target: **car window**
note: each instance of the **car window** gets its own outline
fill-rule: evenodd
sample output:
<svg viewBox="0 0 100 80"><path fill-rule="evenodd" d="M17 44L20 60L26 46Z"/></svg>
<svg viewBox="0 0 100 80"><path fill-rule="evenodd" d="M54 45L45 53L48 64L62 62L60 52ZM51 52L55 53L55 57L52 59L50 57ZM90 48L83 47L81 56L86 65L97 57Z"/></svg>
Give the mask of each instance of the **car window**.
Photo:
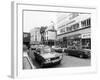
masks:
<svg viewBox="0 0 100 80"><path fill-rule="evenodd" d="M54 49L50 48L43 48L43 53L47 53L54 52Z"/></svg>
<svg viewBox="0 0 100 80"><path fill-rule="evenodd" d="M39 48L35 51L40 52L41 50Z"/></svg>

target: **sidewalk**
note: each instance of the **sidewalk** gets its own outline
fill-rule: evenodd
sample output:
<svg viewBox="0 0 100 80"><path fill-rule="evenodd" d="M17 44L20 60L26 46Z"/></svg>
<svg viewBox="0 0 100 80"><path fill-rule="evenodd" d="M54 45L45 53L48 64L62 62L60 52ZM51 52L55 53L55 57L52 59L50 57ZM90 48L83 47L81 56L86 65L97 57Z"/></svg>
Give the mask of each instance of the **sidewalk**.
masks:
<svg viewBox="0 0 100 80"><path fill-rule="evenodd" d="M23 65L24 63L23 68L28 69L35 69L35 67L32 63L26 51L25 53L24 51L23 56L23 61L24 59L23 63Z"/></svg>

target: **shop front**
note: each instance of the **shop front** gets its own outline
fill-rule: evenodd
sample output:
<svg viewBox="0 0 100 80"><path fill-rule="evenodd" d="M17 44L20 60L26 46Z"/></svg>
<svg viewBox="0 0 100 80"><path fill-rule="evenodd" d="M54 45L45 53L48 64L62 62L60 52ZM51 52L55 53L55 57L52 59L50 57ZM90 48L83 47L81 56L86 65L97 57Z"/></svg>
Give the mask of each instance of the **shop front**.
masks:
<svg viewBox="0 0 100 80"><path fill-rule="evenodd" d="M68 36L67 39L67 48L80 49L81 49L82 46L81 41L81 34L75 34L77 35Z"/></svg>
<svg viewBox="0 0 100 80"><path fill-rule="evenodd" d="M82 34L82 48L85 49L91 49L91 40L90 33L85 33L87 34Z"/></svg>
<svg viewBox="0 0 100 80"><path fill-rule="evenodd" d="M50 46L54 46L55 44L55 40L46 40L44 44Z"/></svg>
<svg viewBox="0 0 100 80"><path fill-rule="evenodd" d="M61 47L63 46L63 38L56 40L56 46Z"/></svg>
<svg viewBox="0 0 100 80"><path fill-rule="evenodd" d="M80 34L74 35L67 37L67 48L71 47L77 49L91 49L91 40L90 33L86 33L84 34Z"/></svg>
<svg viewBox="0 0 100 80"><path fill-rule="evenodd" d="M63 47L67 48L72 47L76 49L85 49L83 48L87 49L91 49L91 36L90 38L91 34L90 36L91 32L91 28L85 28L87 29L83 29L72 32L68 33L61 34L57 36L58 44L59 45L61 46L59 47Z"/></svg>

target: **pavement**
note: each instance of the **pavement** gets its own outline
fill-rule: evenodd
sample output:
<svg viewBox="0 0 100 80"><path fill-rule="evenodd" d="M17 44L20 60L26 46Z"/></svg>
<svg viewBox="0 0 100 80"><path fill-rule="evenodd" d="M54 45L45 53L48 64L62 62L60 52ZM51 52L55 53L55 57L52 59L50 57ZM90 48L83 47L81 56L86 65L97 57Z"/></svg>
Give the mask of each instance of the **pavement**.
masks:
<svg viewBox="0 0 100 80"><path fill-rule="evenodd" d="M32 67L27 57L23 57L23 69L32 69Z"/></svg>
<svg viewBox="0 0 100 80"><path fill-rule="evenodd" d="M30 58L31 57L29 57L27 52L24 52L23 55L23 69L32 69L36 68L33 64Z"/></svg>

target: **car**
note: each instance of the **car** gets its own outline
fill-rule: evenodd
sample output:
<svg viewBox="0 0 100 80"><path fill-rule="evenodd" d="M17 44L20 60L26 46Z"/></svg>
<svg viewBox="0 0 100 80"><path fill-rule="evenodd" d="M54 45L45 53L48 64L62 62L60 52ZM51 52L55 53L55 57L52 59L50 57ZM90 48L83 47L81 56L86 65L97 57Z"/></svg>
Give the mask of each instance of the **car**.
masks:
<svg viewBox="0 0 100 80"><path fill-rule="evenodd" d="M83 50L89 59L90 57L91 59L91 50L89 49L83 49Z"/></svg>
<svg viewBox="0 0 100 80"><path fill-rule="evenodd" d="M30 49L32 50L36 50L39 46L40 45L31 45Z"/></svg>
<svg viewBox="0 0 100 80"><path fill-rule="evenodd" d="M55 50L50 47L41 47L43 48L38 48L34 53L35 59L40 65L40 67L48 66L52 66L54 64L60 64L63 57L63 55L58 53L54 51Z"/></svg>
<svg viewBox="0 0 100 80"><path fill-rule="evenodd" d="M57 52L59 53L63 53L63 48L56 46L51 47Z"/></svg>
<svg viewBox="0 0 100 80"><path fill-rule="evenodd" d="M65 49L64 51L67 55L72 56L83 58L91 58L91 51L90 50L80 49L71 48L69 49Z"/></svg>

